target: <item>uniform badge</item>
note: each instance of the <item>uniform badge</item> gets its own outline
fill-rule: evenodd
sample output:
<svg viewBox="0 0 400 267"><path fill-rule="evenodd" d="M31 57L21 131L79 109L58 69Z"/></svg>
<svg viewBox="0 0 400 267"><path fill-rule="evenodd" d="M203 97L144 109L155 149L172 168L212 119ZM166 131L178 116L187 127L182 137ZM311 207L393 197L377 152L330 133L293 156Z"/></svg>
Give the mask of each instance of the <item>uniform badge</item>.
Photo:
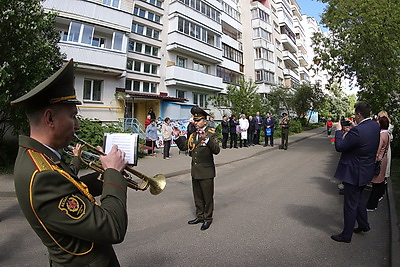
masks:
<svg viewBox="0 0 400 267"><path fill-rule="evenodd" d="M81 218L85 213L86 209L86 205L84 201L78 196L72 194L61 199L59 203L58 208L62 211L64 211L67 215L73 219L77 220Z"/></svg>

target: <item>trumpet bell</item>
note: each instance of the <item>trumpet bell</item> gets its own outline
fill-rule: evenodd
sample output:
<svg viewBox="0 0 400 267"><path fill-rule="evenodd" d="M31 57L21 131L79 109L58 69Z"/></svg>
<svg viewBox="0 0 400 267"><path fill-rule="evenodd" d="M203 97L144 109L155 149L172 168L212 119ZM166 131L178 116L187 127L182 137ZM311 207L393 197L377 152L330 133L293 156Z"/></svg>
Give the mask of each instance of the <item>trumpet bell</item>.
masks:
<svg viewBox="0 0 400 267"><path fill-rule="evenodd" d="M150 193L154 195L158 195L159 194L165 189L166 185L166 179L165 175L161 174L158 174L153 177L154 178L149 178L148 180L150 188Z"/></svg>

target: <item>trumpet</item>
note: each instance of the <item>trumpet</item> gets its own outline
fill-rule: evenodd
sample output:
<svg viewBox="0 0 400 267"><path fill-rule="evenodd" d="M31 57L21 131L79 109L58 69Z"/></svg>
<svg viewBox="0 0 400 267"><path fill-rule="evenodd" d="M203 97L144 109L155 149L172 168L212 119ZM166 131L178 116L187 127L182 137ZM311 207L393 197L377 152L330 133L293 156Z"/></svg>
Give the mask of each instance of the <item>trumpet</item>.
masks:
<svg viewBox="0 0 400 267"><path fill-rule="evenodd" d="M137 191L144 191L150 188L150 193L154 195L158 195L165 189L166 183L166 177L162 174L158 174L153 177L150 177L138 171L127 165L124 170L123 174L128 183L128 187ZM81 139L75 134L75 138L82 144L78 151L78 158L83 164L97 172L103 174L105 170L99 162L100 155L107 155L102 152L97 150L94 146ZM69 156L73 155L72 151L73 147L71 145L67 147L69 151L65 151ZM133 176L135 176L142 180L141 182L137 182L133 180ZM91 152L84 150L85 148L94 152Z"/></svg>

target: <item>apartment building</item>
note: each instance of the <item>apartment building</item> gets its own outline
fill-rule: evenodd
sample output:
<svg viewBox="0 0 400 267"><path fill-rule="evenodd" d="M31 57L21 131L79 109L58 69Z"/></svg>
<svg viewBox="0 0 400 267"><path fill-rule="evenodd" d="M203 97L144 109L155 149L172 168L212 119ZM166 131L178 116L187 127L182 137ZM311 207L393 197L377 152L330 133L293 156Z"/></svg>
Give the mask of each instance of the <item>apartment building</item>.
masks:
<svg viewBox="0 0 400 267"><path fill-rule="evenodd" d="M73 58L76 66L75 85L77 96L84 103L79 108L81 116L91 118L96 118L102 121L114 121L118 118L123 117L124 109L119 100L115 97L116 89L125 86L128 36L132 25L133 0L89 0L85 1L79 0L62 1L58 0L47 0L43 3L44 9L56 11L58 15L56 19L55 27L60 33L60 40L59 45L62 52L66 54L68 59Z"/></svg>
<svg viewBox="0 0 400 267"><path fill-rule="evenodd" d="M242 75L256 82L259 94L266 94L276 85L297 86L301 81L310 80L313 73L308 72L309 60L309 43L307 36L319 28L315 21L303 16L295 0L121 0L45 0L42 5L47 9L58 12L55 27L60 33L60 49L70 58L74 58L76 65L75 85L78 98L83 100L83 105L79 107L81 116L107 121L115 121L125 118L135 118L143 123L148 110L152 108L159 118L187 119L192 106L197 105L214 114L218 121L224 113L207 103L210 96L226 93L226 89L229 84L235 84Z"/></svg>

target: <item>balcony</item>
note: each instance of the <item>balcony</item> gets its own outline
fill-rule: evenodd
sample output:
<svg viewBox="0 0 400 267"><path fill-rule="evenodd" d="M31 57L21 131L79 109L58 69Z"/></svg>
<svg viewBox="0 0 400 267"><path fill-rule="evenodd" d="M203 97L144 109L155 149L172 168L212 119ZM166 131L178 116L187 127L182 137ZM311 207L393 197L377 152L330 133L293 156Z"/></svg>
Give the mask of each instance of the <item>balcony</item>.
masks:
<svg viewBox="0 0 400 267"><path fill-rule="evenodd" d="M274 62L271 62L265 59L255 59L254 62L254 68L257 70L261 70L261 69L275 72L275 66L276 66Z"/></svg>
<svg viewBox="0 0 400 267"><path fill-rule="evenodd" d="M307 60L307 59L304 54L298 54L298 59L301 67L307 67L309 64Z"/></svg>
<svg viewBox="0 0 400 267"><path fill-rule="evenodd" d="M225 86L222 81L222 78L212 75L176 66L168 66L166 69L166 75L165 82L166 86L176 86L194 89L211 91L212 92L220 92Z"/></svg>
<svg viewBox="0 0 400 267"><path fill-rule="evenodd" d="M284 76L285 78L289 78L293 80L293 79L299 81L300 81L300 77L297 71L296 71L289 69L285 69L283 70Z"/></svg>
<svg viewBox="0 0 400 267"><path fill-rule="evenodd" d="M296 44L291 37L287 34L281 34L281 41L284 48L285 49L291 52L295 52L297 51L297 47Z"/></svg>
<svg viewBox="0 0 400 267"><path fill-rule="evenodd" d="M92 69L105 71L108 72L113 72L117 74L122 74L126 67L126 53L118 51L108 49L92 47L93 46L86 46L76 43L65 43L61 42L59 44L61 52L67 54L69 58L73 58L76 62L90 65Z"/></svg>
<svg viewBox="0 0 400 267"><path fill-rule="evenodd" d="M288 51L283 51L283 59L285 63L285 65L289 65L290 67L295 68L299 67L299 62L295 54L292 53Z"/></svg>
<svg viewBox="0 0 400 267"><path fill-rule="evenodd" d="M67 1L51 0L47 0L43 2L43 7L47 9L53 9L58 11L58 16L67 18L71 19L80 20L122 31L129 32L132 24L132 14L118 9L112 8L99 4L94 3L90 1L69 0Z"/></svg>
<svg viewBox="0 0 400 267"><path fill-rule="evenodd" d="M222 62L222 51L221 49L208 44L179 32L175 31L168 34L168 40L167 51L174 51L182 54L187 55L193 58L197 58L214 64Z"/></svg>

